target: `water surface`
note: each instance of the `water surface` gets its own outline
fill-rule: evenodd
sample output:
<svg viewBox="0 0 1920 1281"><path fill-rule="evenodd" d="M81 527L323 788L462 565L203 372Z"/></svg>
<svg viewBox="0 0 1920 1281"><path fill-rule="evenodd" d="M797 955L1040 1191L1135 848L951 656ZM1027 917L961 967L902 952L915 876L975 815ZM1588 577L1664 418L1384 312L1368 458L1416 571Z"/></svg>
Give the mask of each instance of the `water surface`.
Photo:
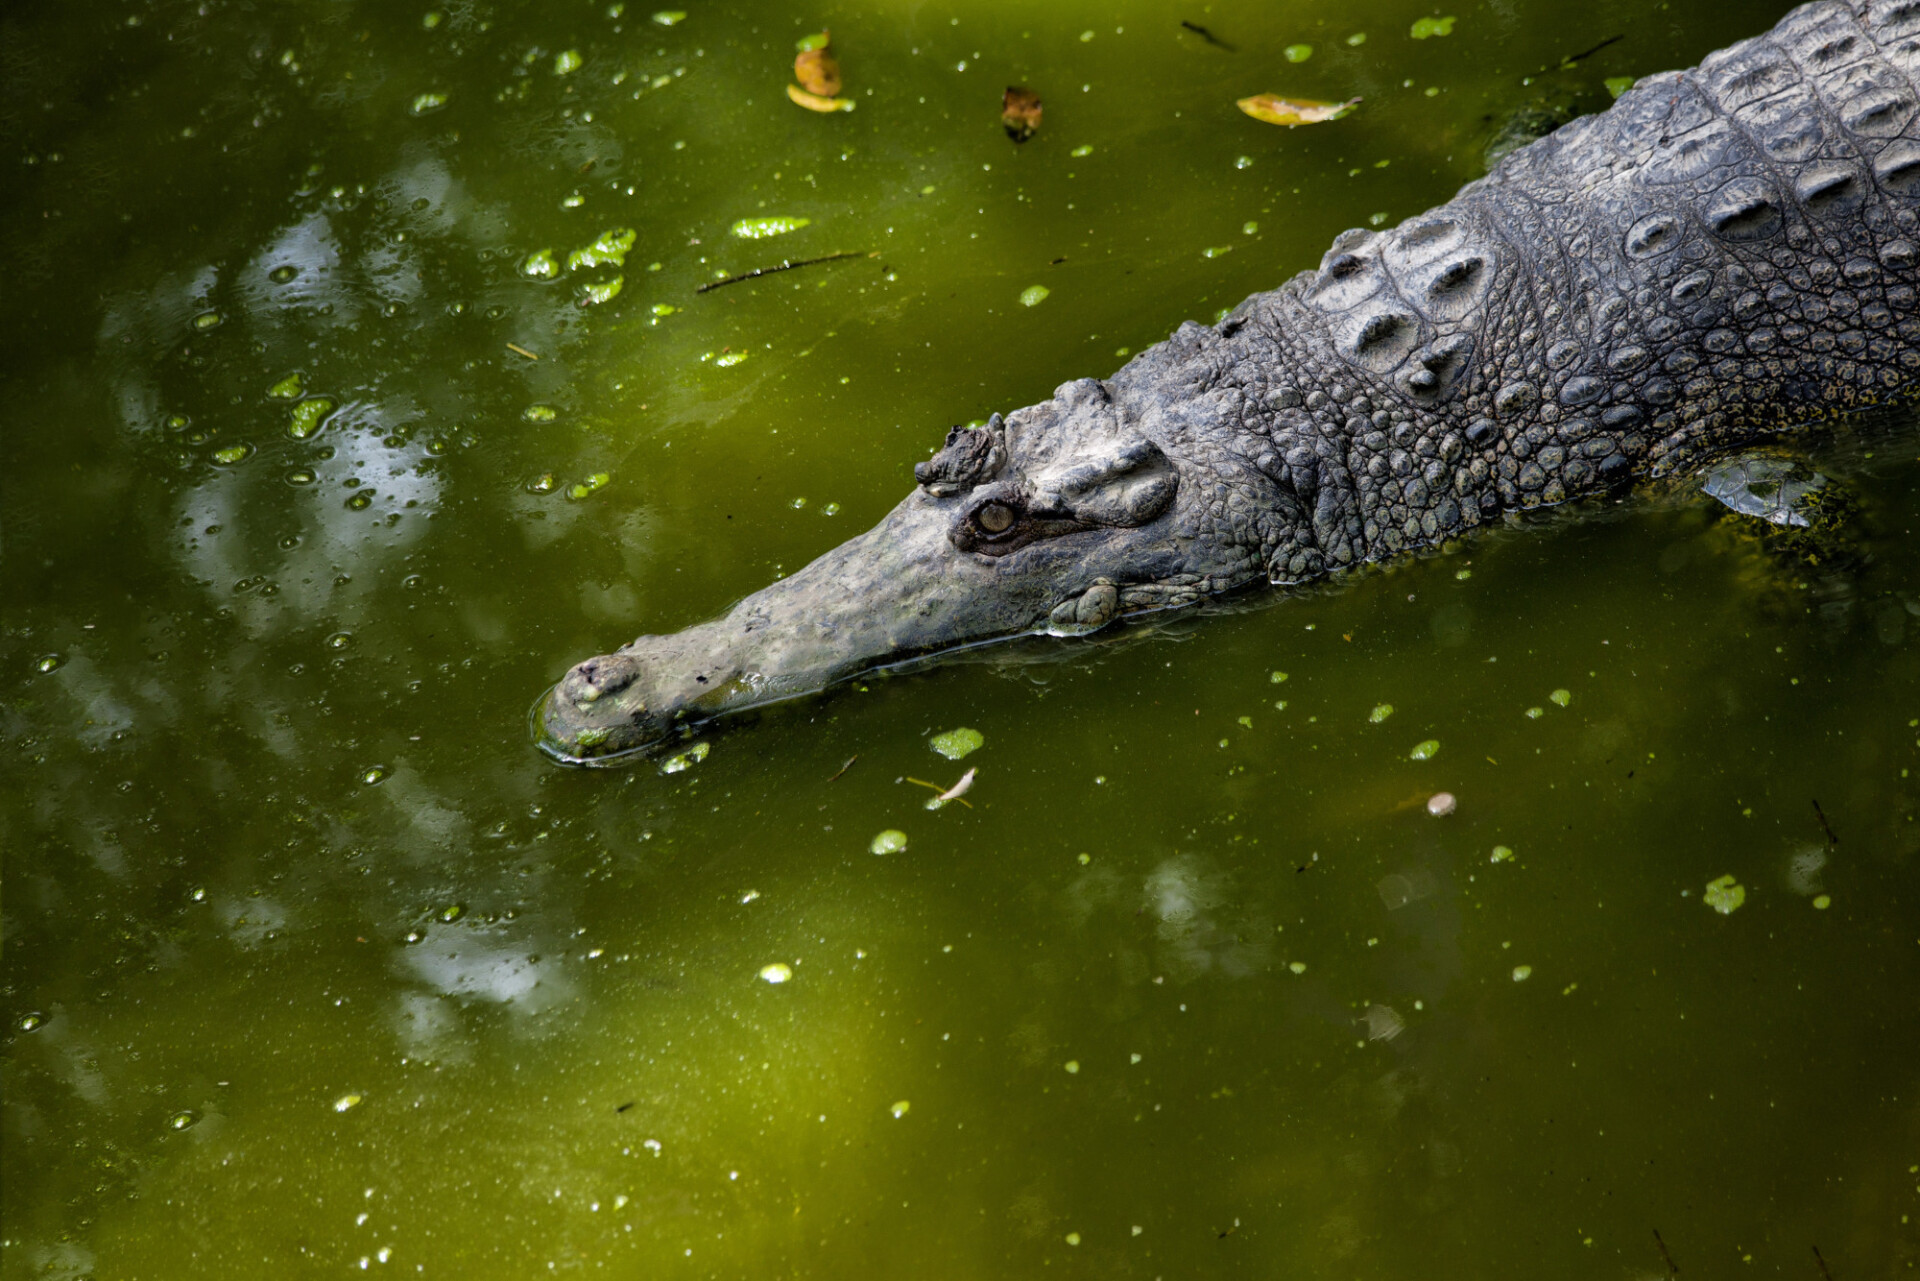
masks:
<svg viewBox="0 0 1920 1281"><path fill-rule="evenodd" d="M1410 217L1474 178L1497 124L1528 105L1604 109L1607 79L1680 66L1777 20L1783 4L1399 5L696 4L670 24L638 6L148 3L20 5L0 22L7 297L0 463L5 1015L0 1270L7 1277L336 1276L365 1269L445 1276L1665 1277L1778 1275L1902 1276L1920 1261L1920 780L1919 467L1902 433L1842 452L1865 506L1864 563L1843 577L1786 567L1683 495L1553 515L1283 602L1116 643L1060 644L853 688L715 736L685 770L562 771L531 748L525 710L573 660L704 618L877 520L948 426L1028 403L1313 264L1338 230ZM796 38L830 26L856 111L814 116L784 97ZM1287 132L1246 119L1232 101L1259 91L1364 103L1345 121ZM1040 134L1016 148L997 119L1008 83L1046 100ZM696 294L718 276L839 251L863 255ZM924 808L933 791L973 767L971 807ZM958 726L985 740L961 762L928 745ZM774 239L729 231L761 217L810 220ZM1415 20L1452 14L1451 33L1411 39Z"/></svg>

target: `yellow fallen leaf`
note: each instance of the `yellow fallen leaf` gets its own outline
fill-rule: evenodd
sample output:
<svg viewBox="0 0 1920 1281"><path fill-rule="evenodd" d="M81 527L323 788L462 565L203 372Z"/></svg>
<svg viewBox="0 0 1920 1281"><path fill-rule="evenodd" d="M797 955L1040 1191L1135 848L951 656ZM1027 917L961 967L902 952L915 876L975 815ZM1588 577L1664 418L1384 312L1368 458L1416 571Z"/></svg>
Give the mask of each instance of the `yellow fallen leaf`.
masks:
<svg viewBox="0 0 1920 1281"><path fill-rule="evenodd" d="M788 85L787 90L788 97L796 104L811 111L823 113L854 110L855 103L849 99L823 97L810 93L796 85Z"/></svg>
<svg viewBox="0 0 1920 1281"><path fill-rule="evenodd" d="M794 61L794 74L801 87L811 94L830 99L839 93L842 87L842 78L838 64L830 48L830 33L823 31L816 36L807 37L800 42L801 48Z"/></svg>
<svg viewBox="0 0 1920 1281"><path fill-rule="evenodd" d="M1258 120L1271 124L1292 126L1337 120L1351 112L1362 100L1358 97L1339 103L1287 98L1272 94L1260 94L1238 100L1237 105L1244 113Z"/></svg>

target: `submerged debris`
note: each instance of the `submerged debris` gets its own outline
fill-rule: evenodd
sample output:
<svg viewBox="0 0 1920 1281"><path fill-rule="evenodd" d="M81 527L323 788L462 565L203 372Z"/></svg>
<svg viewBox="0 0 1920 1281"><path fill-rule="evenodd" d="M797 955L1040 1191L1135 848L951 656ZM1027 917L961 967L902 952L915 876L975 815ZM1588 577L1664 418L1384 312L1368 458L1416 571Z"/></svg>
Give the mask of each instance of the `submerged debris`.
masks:
<svg viewBox="0 0 1920 1281"><path fill-rule="evenodd" d="M1744 887L1738 883L1732 874L1726 874L1708 883L1703 896L1706 903L1720 914L1730 915L1744 903L1746 892Z"/></svg>
<svg viewBox="0 0 1920 1281"><path fill-rule="evenodd" d="M1043 110L1041 99L1029 89L1021 86L1008 86L1003 93L1002 122L1007 134L1017 145L1030 139L1040 126Z"/></svg>
<svg viewBox="0 0 1920 1281"><path fill-rule="evenodd" d="M1391 1041L1404 1031L1405 1025L1401 1016L1389 1006L1382 1004L1372 1004L1356 1022L1366 1025L1369 1041Z"/></svg>

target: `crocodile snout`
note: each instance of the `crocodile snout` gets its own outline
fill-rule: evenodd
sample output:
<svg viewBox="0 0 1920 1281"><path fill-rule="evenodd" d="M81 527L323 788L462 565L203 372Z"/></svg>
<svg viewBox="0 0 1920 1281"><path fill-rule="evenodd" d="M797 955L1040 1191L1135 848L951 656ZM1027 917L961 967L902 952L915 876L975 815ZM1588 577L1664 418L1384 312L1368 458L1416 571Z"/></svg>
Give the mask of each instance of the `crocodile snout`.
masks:
<svg viewBox="0 0 1920 1281"><path fill-rule="evenodd" d="M630 656L622 652L589 658L571 669L561 683L561 695L580 705L593 703L603 696L620 692L633 684L640 674L639 664ZM645 711L642 704L634 710Z"/></svg>

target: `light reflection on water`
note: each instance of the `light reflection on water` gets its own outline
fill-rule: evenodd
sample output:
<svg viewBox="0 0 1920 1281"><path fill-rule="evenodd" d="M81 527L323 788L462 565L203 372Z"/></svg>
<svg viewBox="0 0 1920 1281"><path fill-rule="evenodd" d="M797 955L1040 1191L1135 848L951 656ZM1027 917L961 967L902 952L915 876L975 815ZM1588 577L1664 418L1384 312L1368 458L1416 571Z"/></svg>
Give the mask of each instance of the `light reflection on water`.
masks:
<svg viewBox="0 0 1920 1281"><path fill-rule="evenodd" d="M677 772L563 773L530 749L522 718L531 698L579 656L700 619L878 518L947 424L1018 405L1315 261L1334 231L1444 200L1531 70L1625 28L1629 38L1552 89L1599 108L1599 77L1681 64L1778 16L1695 3L1587 33L1564 13L1464 10L1451 37L1407 42L1404 12L1215 6L1203 19L1241 51L1212 48L1153 10L696 11L668 26L641 12L319 10L28 14L1 44L31 163L0 230L19 272L5 451L5 1063L5 1276L226 1275L271 1266L508 1277L538 1272L916 1274L1662 1276L1654 1227L1686 1271L1806 1271L1814 1242L1839 1276L1894 1275L1920 1257L1920 962L1912 879L1920 681L1910 646L1912 475L1889 448L1856 478L1870 511L1869 564L1853 580L1799 588L1686 500L1551 518L1289 602L1025 667L980 660L771 710ZM779 96L791 40L817 21L834 29L860 110L805 118ZM1326 130L1267 131L1232 112L1232 98L1277 89L1368 103ZM969 803L930 811L908 777L955 777L928 739L962 724L984 735ZM630 225L637 242L621 267L529 278L520 264ZM849 247L880 253L696 295L719 272ZM1043 132L1016 151L995 119L1002 82L1046 96ZM812 218L778 243L732 238L736 219ZM297 440L283 383L336 409ZM620 297L583 308L581 287L617 274ZM1725 916L1705 896L1726 875L1745 895ZM1313 44L1282 85L1273 50Z"/></svg>

